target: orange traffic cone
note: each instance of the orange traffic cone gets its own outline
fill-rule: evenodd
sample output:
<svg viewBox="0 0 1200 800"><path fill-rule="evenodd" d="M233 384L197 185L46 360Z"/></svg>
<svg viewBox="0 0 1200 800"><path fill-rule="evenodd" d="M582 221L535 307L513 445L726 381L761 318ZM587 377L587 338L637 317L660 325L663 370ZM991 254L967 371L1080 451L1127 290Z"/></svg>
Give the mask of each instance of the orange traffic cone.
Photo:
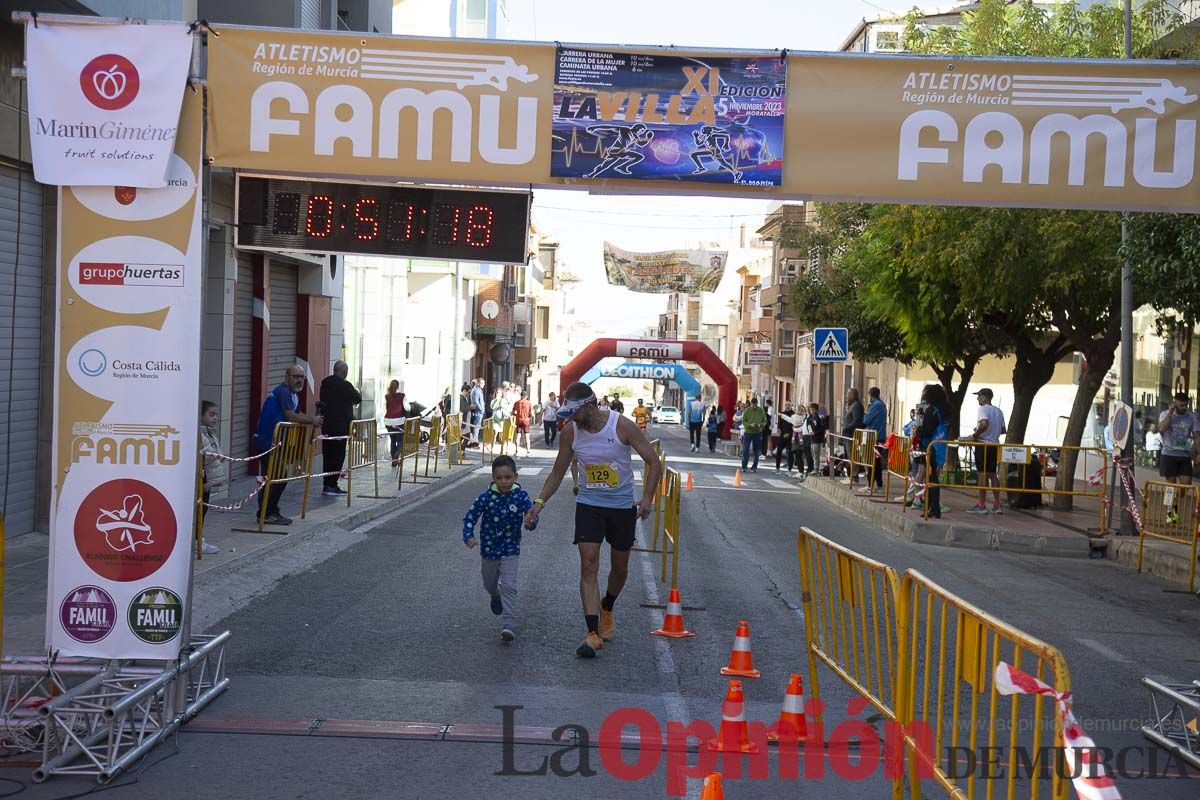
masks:
<svg viewBox="0 0 1200 800"><path fill-rule="evenodd" d="M761 673L753 667L748 625L745 620L740 620L736 629L735 640L728 665L720 670L721 674L752 678L761 678Z"/></svg>
<svg viewBox="0 0 1200 800"><path fill-rule="evenodd" d="M750 741L744 709L744 700L741 680L729 680L726 697L722 707L722 717L718 737L709 741L708 749L720 752L758 753L758 747Z"/></svg>
<svg viewBox="0 0 1200 800"><path fill-rule="evenodd" d="M691 472L688 472L685 487L685 491L689 492L693 491L694 487L693 476Z"/></svg>
<svg viewBox="0 0 1200 800"><path fill-rule="evenodd" d="M802 681L802 675L792 673L785 695L779 721L768 731L768 741L775 742L784 739L791 741L804 741L807 737Z"/></svg>
<svg viewBox="0 0 1200 800"><path fill-rule="evenodd" d="M722 779L720 773L711 773L704 781L701 798L700 800L724 800L724 795L722 785Z"/></svg>
<svg viewBox="0 0 1200 800"><path fill-rule="evenodd" d="M695 634L685 629L682 613L681 598L678 588L673 587L670 591L667 611L662 628L651 632L652 634L672 638L685 638L695 636Z"/></svg>
<svg viewBox="0 0 1200 800"><path fill-rule="evenodd" d="M741 473L740 469L736 469L734 479L733 486L738 487L742 487L742 480Z"/></svg>

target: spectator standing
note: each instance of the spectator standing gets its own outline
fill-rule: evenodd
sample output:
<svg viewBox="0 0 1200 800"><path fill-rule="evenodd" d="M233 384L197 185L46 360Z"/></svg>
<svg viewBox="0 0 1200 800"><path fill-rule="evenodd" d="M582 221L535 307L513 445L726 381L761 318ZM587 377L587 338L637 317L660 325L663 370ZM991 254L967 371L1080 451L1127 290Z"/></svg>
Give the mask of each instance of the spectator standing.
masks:
<svg viewBox="0 0 1200 800"><path fill-rule="evenodd" d="M204 400L201 405L200 426L200 444L203 460L202 500L201 521L207 514L207 506L213 493L223 493L227 491L229 483L229 472L228 463L224 456L217 433L219 422L219 411L216 403ZM201 549L202 554L215 554L221 552L219 547L202 540Z"/></svg>
<svg viewBox="0 0 1200 800"><path fill-rule="evenodd" d="M845 413L841 430L841 435L845 441L841 448L846 451L842 454L847 468L847 477L842 482L846 484L852 484L857 477L856 470L850 462L854 431L863 427L864 423L864 409L860 399L859 391L855 388L849 388L847 392L845 402Z"/></svg>
<svg viewBox="0 0 1200 800"><path fill-rule="evenodd" d="M756 473L761 450L764 431L768 423L766 414L759 405L756 397L752 397L749 405L744 411L742 419L743 428L741 469L746 470L751 451L753 451L753 465L751 470Z"/></svg>
<svg viewBox="0 0 1200 800"><path fill-rule="evenodd" d="M333 373L322 381L319 392L319 400L324 418L323 433L330 437L348 437L350 425L354 418L354 407L361 403L361 395L348 380L348 364L340 360L335 362ZM331 438L322 440L323 464L322 471L328 474L324 475L322 495L327 496L339 496L347 494L338 483L345 462L347 438Z"/></svg>
<svg viewBox="0 0 1200 800"><path fill-rule="evenodd" d="M390 455L393 468L399 466L399 457L403 442L403 425L406 414L405 407L405 394L400 391L400 384L398 380L392 379L385 394L385 428L389 433Z"/></svg>
<svg viewBox="0 0 1200 800"><path fill-rule="evenodd" d="M523 392L512 408L515 425L515 451L519 452L521 439L523 435L525 444L526 453L527 457L531 452L530 429L533 417L533 408L527 392Z"/></svg>
<svg viewBox="0 0 1200 800"><path fill-rule="evenodd" d="M500 443L502 455L506 448L507 443L503 438L504 423L511 415L512 404L506 400L506 388L497 388L494 392L490 407L494 439L492 444Z"/></svg>
<svg viewBox="0 0 1200 800"><path fill-rule="evenodd" d="M698 394L687 405L687 418L691 452L698 452L702 441L701 436L704 420L704 404Z"/></svg>
<svg viewBox="0 0 1200 800"><path fill-rule="evenodd" d="M480 441L480 432L482 422L487 405L483 389L483 379L479 378L472 382L469 396L470 404L470 417L469 436L477 446Z"/></svg>
<svg viewBox="0 0 1200 800"><path fill-rule="evenodd" d="M794 469L795 459L793 448L795 425L793 418L794 409L789 405L785 407L784 412L777 415L777 437L775 443L775 471L780 473L782 461L786 451L787 470L790 475Z"/></svg>
<svg viewBox="0 0 1200 800"><path fill-rule="evenodd" d="M796 464L799 477L803 482L815 469L812 450L812 441L816 420L807 406L802 404L795 415L794 431L794 439L796 447Z"/></svg>
<svg viewBox="0 0 1200 800"><path fill-rule="evenodd" d="M1163 436L1151 423L1147 423L1146 427L1145 442L1145 448L1151 464L1157 469L1159 468L1161 451L1163 446Z"/></svg>
<svg viewBox="0 0 1200 800"><path fill-rule="evenodd" d="M947 403L945 390L938 384L927 384L921 393L921 402L918 408L919 420L917 427L917 458L929 462L924 466L929 484L937 484L940 467L945 463L946 445L949 429L949 408ZM926 491L925 502L928 506L928 517L941 518L940 486L932 485ZM927 451L931 457L926 457Z"/></svg>
<svg viewBox="0 0 1200 800"><path fill-rule="evenodd" d="M994 488L994 503L992 514L1003 514L1000 493L1000 481L998 475L999 451L999 437L1006 431L1004 414L1001 409L992 404L993 392L988 388L984 388L974 393L977 397L979 406L976 428L970 437L981 444L975 448L975 462L978 475L979 497L978 504L967 513L982 514L988 513L986 502L986 488L990 483Z"/></svg>
<svg viewBox="0 0 1200 800"><path fill-rule="evenodd" d="M809 403L809 416L811 420L811 430L810 461L813 465L813 471L819 473L821 469L822 451L825 444L828 425L827 418L820 413L820 406L816 403Z"/></svg>
<svg viewBox="0 0 1200 800"><path fill-rule="evenodd" d="M298 392L303 389L305 381L305 369L294 363L286 369L283 382L274 388L264 401L252 443L256 455L267 453L272 446L276 426L280 421L321 427L324 421L321 415L311 416L299 412ZM261 514L265 503L265 523L275 525L290 525L292 520L281 515L279 505L286 483L276 483L268 490L259 494L259 509ZM269 458L258 459L261 476L266 476Z"/></svg>
<svg viewBox="0 0 1200 800"><path fill-rule="evenodd" d="M876 433L876 444L873 455L873 478L876 488L883 488L883 471L886 461L881 454L887 450L881 450L887 438L887 408L880 396L880 391L878 387L870 387L868 391L869 403L863 418L863 427Z"/></svg>
<svg viewBox="0 0 1200 800"><path fill-rule="evenodd" d="M544 435L544 442L547 447L552 447L557 437L557 420L556 416L558 411L561 407L554 392L550 392L547 401L542 406L541 412Z"/></svg>

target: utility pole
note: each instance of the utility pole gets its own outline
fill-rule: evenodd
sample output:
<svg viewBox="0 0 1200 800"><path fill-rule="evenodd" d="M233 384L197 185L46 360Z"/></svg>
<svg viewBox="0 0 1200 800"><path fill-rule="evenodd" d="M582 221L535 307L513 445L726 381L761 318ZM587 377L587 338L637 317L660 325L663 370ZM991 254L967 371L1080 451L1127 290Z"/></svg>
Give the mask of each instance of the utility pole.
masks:
<svg viewBox="0 0 1200 800"><path fill-rule="evenodd" d="M1133 376L1134 358L1133 315L1134 307L1132 267L1127 255L1122 260L1121 279L1121 400L1132 409L1134 402ZM1131 535L1136 533L1132 516L1129 510L1136 501L1134 496L1123 487L1122 492L1125 498L1120 517L1120 534ZM1132 59L1132 0L1123 0L1124 28L1123 59ZM1134 437L1132 427L1134 418L1131 411L1130 432L1122 452L1122 461L1128 465L1131 488L1136 485L1134 474ZM1122 215L1121 234L1122 248L1127 245L1129 237L1128 211Z"/></svg>

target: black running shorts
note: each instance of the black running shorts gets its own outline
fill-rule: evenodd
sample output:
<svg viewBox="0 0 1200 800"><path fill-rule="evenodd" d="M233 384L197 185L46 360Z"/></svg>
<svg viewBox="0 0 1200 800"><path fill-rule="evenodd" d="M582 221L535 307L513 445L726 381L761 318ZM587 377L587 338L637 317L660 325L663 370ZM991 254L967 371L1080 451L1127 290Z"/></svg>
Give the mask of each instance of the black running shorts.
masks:
<svg viewBox="0 0 1200 800"><path fill-rule="evenodd" d="M1164 479L1168 479L1180 477L1193 477L1193 463L1191 458L1187 456L1177 456L1162 454L1160 457L1160 474Z"/></svg>
<svg viewBox="0 0 1200 800"><path fill-rule="evenodd" d="M627 508L607 508L576 502L574 543L600 543L607 541L613 550L624 552L632 548L635 538L637 518L636 506Z"/></svg>

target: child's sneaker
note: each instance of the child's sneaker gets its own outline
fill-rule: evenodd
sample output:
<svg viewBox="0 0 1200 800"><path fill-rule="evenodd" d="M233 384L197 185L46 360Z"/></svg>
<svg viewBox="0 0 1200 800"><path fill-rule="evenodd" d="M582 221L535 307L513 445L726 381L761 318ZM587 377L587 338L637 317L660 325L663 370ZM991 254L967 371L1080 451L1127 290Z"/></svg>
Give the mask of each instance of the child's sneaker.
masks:
<svg viewBox="0 0 1200 800"><path fill-rule="evenodd" d="M987 514L988 512L986 505L982 503L980 503L975 506L967 510L967 513L974 514Z"/></svg>
<svg viewBox="0 0 1200 800"><path fill-rule="evenodd" d="M503 612L502 600L500 595L492 595L490 603L490 608L493 614L498 616L502 614Z"/></svg>
<svg viewBox="0 0 1200 800"><path fill-rule="evenodd" d="M514 627L507 625L502 628L500 636L503 642L510 642L514 641L516 637Z"/></svg>

